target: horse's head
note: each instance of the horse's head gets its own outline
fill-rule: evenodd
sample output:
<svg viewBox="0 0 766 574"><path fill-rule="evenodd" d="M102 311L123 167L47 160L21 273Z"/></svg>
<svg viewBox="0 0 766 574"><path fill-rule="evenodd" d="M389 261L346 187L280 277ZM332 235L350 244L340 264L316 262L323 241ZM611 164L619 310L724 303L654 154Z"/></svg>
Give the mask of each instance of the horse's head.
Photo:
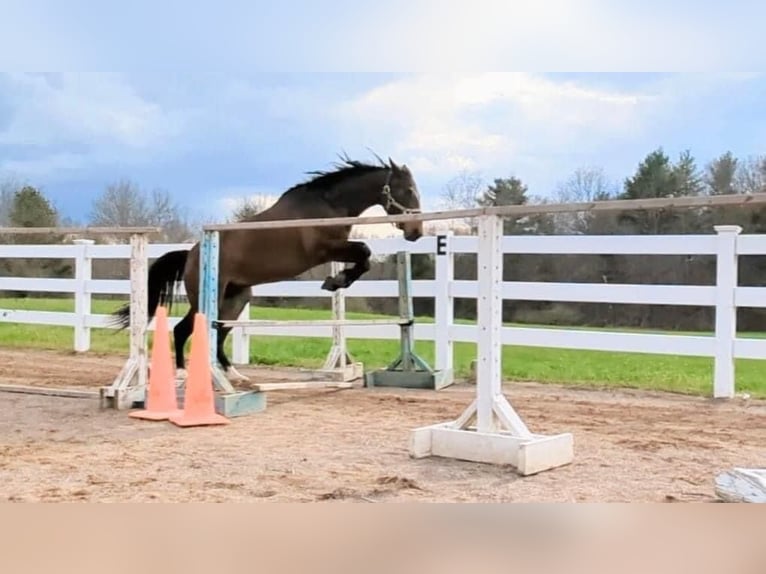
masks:
<svg viewBox="0 0 766 574"><path fill-rule="evenodd" d="M383 188L381 204L389 215L420 213L421 209L420 202L420 195L412 173L406 165L399 166L389 159L389 168L386 182ZM406 241L416 241L423 235L422 228L422 221L396 223L396 227L402 230Z"/></svg>

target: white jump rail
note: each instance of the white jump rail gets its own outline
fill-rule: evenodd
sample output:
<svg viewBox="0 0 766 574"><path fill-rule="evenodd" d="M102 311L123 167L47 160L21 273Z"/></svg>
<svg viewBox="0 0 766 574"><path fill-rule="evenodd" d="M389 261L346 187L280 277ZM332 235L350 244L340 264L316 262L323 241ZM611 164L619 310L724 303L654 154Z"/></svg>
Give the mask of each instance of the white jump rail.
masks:
<svg viewBox="0 0 766 574"><path fill-rule="evenodd" d="M414 430L411 435L410 454L417 458L436 456L479 462L510 465L523 475L533 474L571 463L574 457L573 436L568 433L551 436L536 435L530 431L502 393L501 362L502 340L502 319L503 217L533 214L638 209L659 209L716 205L766 204L766 193L748 196L728 196L620 201L534 206L513 206L449 212L413 214L381 217L357 217L256 222L205 226L201 263L209 285L211 277L217 278L217 233L229 230L258 229L275 229L438 220L473 217L479 220L478 255L478 320L479 330L476 398L457 420ZM217 293L208 287L209 305L217 305ZM205 245L211 246L206 252Z"/></svg>
<svg viewBox="0 0 766 574"><path fill-rule="evenodd" d="M0 236L9 235L17 236L30 235L71 235L84 236L91 235L130 236L130 332L129 355L125 364L111 385L101 388L99 393L101 407L127 408L132 404L134 392L144 393L147 382L147 346L146 341L148 306L147 286L148 276L147 254L148 236L162 231L156 227L9 227L1 227ZM88 267L87 276L81 280L90 280L90 270Z"/></svg>

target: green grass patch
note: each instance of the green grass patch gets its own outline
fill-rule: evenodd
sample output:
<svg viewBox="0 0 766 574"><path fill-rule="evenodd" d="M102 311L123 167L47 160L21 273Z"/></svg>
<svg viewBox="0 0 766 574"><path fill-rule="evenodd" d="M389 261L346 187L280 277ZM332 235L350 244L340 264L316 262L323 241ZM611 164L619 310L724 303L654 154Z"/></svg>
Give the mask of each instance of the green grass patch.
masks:
<svg viewBox="0 0 766 574"><path fill-rule="evenodd" d="M544 382L595 387L621 387L678 392L709 396L712 388L713 358L705 358L594 351L568 350L515 346L503 348L503 374L507 380ZM330 345L327 338L280 337L251 337L251 363L316 368L322 364ZM0 324L0 345L7 347L71 350L73 335L71 327L61 327L7 324ZM399 350L399 342L392 340L350 340L348 344L350 352L368 368L383 367L396 358ZM766 398L766 382L761 361L737 360L737 390L761 398ZM72 299L0 299L0 308L62 312L72 312L74 307ZM273 319L278 320L331 318L330 311L320 310L252 307L250 316L254 319ZM127 353L128 333L94 328L92 332L92 350L96 352ZM476 344L456 343L455 348L455 369L459 376L467 375L476 352ZM121 301L94 300L92 306L95 314L109 314L121 306ZM434 343L425 341L416 343L416 351L432 365L434 358ZM348 313L348 318L381 318L380 314ZM173 309L173 316L181 315L188 308L182 303ZM624 332L663 332L655 330L618 329ZM763 338L763 333L748 333L748 337ZM431 317L418 318L422 322L434 322ZM226 348L231 354L231 338ZM710 333L683 333L698 335L710 335ZM458 321L467 325L471 321Z"/></svg>

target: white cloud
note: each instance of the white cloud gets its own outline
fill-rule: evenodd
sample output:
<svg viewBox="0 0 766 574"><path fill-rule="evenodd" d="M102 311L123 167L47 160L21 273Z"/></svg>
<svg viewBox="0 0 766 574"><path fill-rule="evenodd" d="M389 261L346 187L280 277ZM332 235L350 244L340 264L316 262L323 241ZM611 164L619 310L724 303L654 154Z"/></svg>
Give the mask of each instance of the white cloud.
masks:
<svg viewBox="0 0 766 574"><path fill-rule="evenodd" d="M591 146L600 146L615 138L633 138L642 130L642 117L658 103L658 96L638 92L592 87L571 81L562 81L525 73L494 72L463 75L425 75L411 76L380 86L340 106L337 113L346 139L386 150L412 165L418 177L439 176L443 179L463 170L495 171L533 166L543 157L552 162L576 149L581 152ZM535 169L547 169L544 163Z"/></svg>
<svg viewBox="0 0 766 574"><path fill-rule="evenodd" d="M59 73L51 74L11 73L2 76L4 104L11 110L7 124L0 132L0 145L27 150L23 156L7 156L0 169L22 173L26 176L43 177L91 169L100 165L131 164L154 161L165 154L176 153L185 146L182 136L189 118L183 110L169 111L141 96L125 81L115 74L87 73Z"/></svg>
<svg viewBox="0 0 766 574"><path fill-rule="evenodd" d="M158 105L141 98L130 86L114 75L65 73L56 75L38 74L11 74L6 77L11 98L16 111L9 126L0 135L0 144L51 145L64 142L112 143L130 148L147 148L180 132L180 119L166 114Z"/></svg>

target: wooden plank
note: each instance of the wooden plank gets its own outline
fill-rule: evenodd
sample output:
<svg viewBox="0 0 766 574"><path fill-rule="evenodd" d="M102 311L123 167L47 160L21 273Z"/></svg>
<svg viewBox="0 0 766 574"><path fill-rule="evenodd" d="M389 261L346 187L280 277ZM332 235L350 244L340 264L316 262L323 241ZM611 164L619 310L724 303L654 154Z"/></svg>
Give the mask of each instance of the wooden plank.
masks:
<svg viewBox="0 0 766 574"><path fill-rule="evenodd" d="M410 434L410 455L415 458L439 457L492 465L507 465L523 476L528 476L569 465L574 461L573 438L569 433L552 436L543 436L535 435L530 439L523 439L502 433L483 433L473 430L456 430L447 423L416 429Z"/></svg>
<svg viewBox="0 0 766 574"><path fill-rule="evenodd" d="M0 235L6 234L13 235L36 235L43 234L66 235L123 235L146 234L160 233L162 228L156 227L89 227L0 227Z"/></svg>
<svg viewBox="0 0 766 574"><path fill-rule="evenodd" d="M591 202L531 205L519 205L430 212L415 214L367 217L353 217L255 221L230 224L208 225L202 228L207 231L299 228L410 222L415 221L435 221L478 217L490 215L523 217L529 215L563 213L673 209L710 207L731 205L742 206L766 204L766 192L755 194L738 194L715 196L700 196L669 198L657 198L626 200L612 200Z"/></svg>
<svg viewBox="0 0 766 574"><path fill-rule="evenodd" d="M405 371L381 369L375 371L367 372L364 376L365 386L369 388L380 387L434 390L440 390L453 384L454 381L451 369L440 371Z"/></svg>
<svg viewBox="0 0 766 574"><path fill-rule="evenodd" d="M99 391L83 390L60 388L0 384L0 392L35 395L69 398L90 399L99 397Z"/></svg>
<svg viewBox="0 0 766 574"><path fill-rule="evenodd" d="M287 390L303 390L333 388L340 389L349 389L354 387L353 382L329 381L305 381L303 382L262 383L250 385L254 390L260 392Z"/></svg>

